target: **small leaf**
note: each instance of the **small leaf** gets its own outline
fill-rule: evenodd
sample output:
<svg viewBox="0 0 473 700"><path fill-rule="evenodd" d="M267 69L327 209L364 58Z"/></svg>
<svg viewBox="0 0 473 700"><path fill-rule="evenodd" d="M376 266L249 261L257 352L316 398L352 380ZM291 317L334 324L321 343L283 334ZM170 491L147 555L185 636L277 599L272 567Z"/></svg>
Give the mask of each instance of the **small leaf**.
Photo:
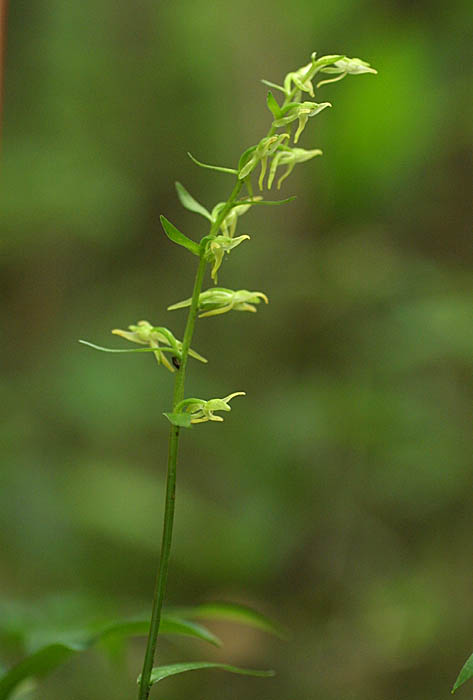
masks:
<svg viewBox="0 0 473 700"><path fill-rule="evenodd" d="M467 681L473 677L473 653L467 660L463 666L456 680L452 689L452 694Z"/></svg>
<svg viewBox="0 0 473 700"><path fill-rule="evenodd" d="M286 91L284 87L269 81L265 79L261 79L261 82L266 85L275 89L277 89L281 91L286 94Z"/></svg>
<svg viewBox="0 0 473 700"><path fill-rule="evenodd" d="M279 105L273 95L271 91L269 91L267 95L267 105L269 109L277 120L281 115L281 110Z"/></svg>
<svg viewBox="0 0 473 700"><path fill-rule="evenodd" d="M141 348L120 349L108 348L94 344L88 341L82 340L77 341L80 343L101 351L111 353L125 353L148 352L156 352L156 348L147 347ZM160 347L159 349L161 352L172 351L172 348Z"/></svg>
<svg viewBox="0 0 473 700"><path fill-rule="evenodd" d="M175 184L178 196L180 201L184 208L188 209L188 210L201 215L211 221L212 219L209 211L202 205L196 200L192 196L185 188L181 183L177 182Z"/></svg>
<svg viewBox="0 0 473 700"><path fill-rule="evenodd" d="M198 244L190 239L182 233L168 220L161 214L160 219L163 228L166 234L171 241L186 248L196 256L200 256L200 249Z"/></svg>
<svg viewBox="0 0 473 700"><path fill-rule="evenodd" d="M162 413L169 421L173 425L177 427L191 428L191 415L182 413Z"/></svg>
<svg viewBox="0 0 473 700"><path fill-rule="evenodd" d="M237 207L243 205L247 205L251 206L256 205L266 205L275 206L288 203L296 199L296 196L292 196L282 200L277 200L273 201L269 200L240 200L236 202L231 205L232 208Z"/></svg>
<svg viewBox="0 0 473 700"><path fill-rule="evenodd" d="M151 684L155 684L170 676L190 671L206 669L217 669L237 674L261 677L270 677L275 675L273 670L264 671L249 669L245 669L221 663L211 662L183 662L174 664L153 668L150 680ZM139 684L141 676L137 679Z"/></svg>
<svg viewBox="0 0 473 700"><path fill-rule="evenodd" d="M238 171L232 168L228 168L224 167L205 164L199 161L189 152L187 154L194 163L199 166L205 168L221 172L232 174L238 174Z"/></svg>
<svg viewBox="0 0 473 700"><path fill-rule="evenodd" d="M251 146L243 152L239 160L238 167L238 172L239 172L243 169L244 165L248 162L251 156L256 149L256 146Z"/></svg>
<svg viewBox="0 0 473 700"><path fill-rule="evenodd" d="M212 619L219 619L233 621L266 631L282 639L287 639L287 632L279 625L270 620L269 618L247 606L239 604L226 602L217 602L204 603L196 606L173 609L172 612L178 616L193 619L199 618Z"/></svg>

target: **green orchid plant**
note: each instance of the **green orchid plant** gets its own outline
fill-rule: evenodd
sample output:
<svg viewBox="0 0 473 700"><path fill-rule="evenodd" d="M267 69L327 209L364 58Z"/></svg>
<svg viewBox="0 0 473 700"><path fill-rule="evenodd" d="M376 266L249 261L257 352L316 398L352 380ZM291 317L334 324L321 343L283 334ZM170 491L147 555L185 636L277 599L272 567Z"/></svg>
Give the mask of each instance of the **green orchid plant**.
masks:
<svg viewBox="0 0 473 700"><path fill-rule="evenodd" d="M182 206L209 221L209 230L198 242L183 233L165 217L161 216L163 231L169 239L197 258L197 267L192 294L188 299L169 305L168 310L187 309L187 318L182 342L169 329L143 320L128 326L127 330L114 329L112 333L140 347L132 348L107 348L85 341L79 341L101 351L114 353L153 352L158 364L175 375L171 408L163 413L170 425L165 506L161 550L150 620L110 625L102 634L147 634L147 642L142 671L138 679L138 700L147 700L153 685L170 676L192 670L212 668L255 676L271 676L274 672L242 669L225 664L202 661L177 663L170 665L155 665L158 634L183 634L216 644L216 636L200 624L193 622L194 617L217 617L238 620L281 635L281 629L256 612L231 603L217 603L174 611L163 609L166 591L173 529L178 446L182 430L207 422L222 422L223 418L216 412L230 412L230 400L245 395L245 391L235 391L222 398L185 398L185 387L189 358L205 363L206 359L190 347L197 319L220 315L233 311L256 312L261 302L268 305L268 296L261 291L233 290L217 286L219 273L225 257L250 238L248 234L235 235L241 217L254 207L283 205L295 197L276 200L265 199L263 195L254 195L252 177L259 167L258 188L263 191L267 174L266 188L270 190L279 167L286 168L277 183L278 190L297 165L323 154L319 148L306 149L296 146L308 123L332 105L326 101L307 101L302 98L305 93L314 99L316 89L351 75L376 72L369 64L359 59L337 54L319 57L314 52L309 63L285 76L282 85L263 80L266 85L282 93L282 100L278 101L270 90L267 95L267 105L272 117L267 134L243 152L236 167L225 167L206 164L189 155L197 166L233 177L233 186L226 201L218 203L210 210L196 200L181 183L176 183L177 194ZM6 700L21 681L38 671L50 670L68 655L91 646L100 635L81 640L81 645L56 644L41 650L12 669L0 681L0 700ZM214 286L202 292L207 266ZM314 89L314 80L329 74L336 77L320 80Z"/></svg>
<svg viewBox="0 0 473 700"><path fill-rule="evenodd" d="M157 361L171 371L177 369L172 410L163 414L171 422L167 491L162 544L147 648L142 673L139 680L139 700L148 699L151 686L160 677L163 667L153 667L162 607L166 589L174 511L174 496L178 443L181 429L209 421L222 422L223 418L214 412L230 410L229 402L236 396L244 396L246 392L236 391L221 399L184 398L184 384L189 356L204 363L204 358L190 348L196 319L219 315L232 311L246 311L255 313L260 302L268 303L268 296L261 291L235 290L215 286L202 292L202 287L207 264L211 265L210 277L216 286L224 257L251 237L247 233L235 237L239 219L254 206L283 204L289 200L272 201L253 194L252 174L259 167L258 187L262 191L269 165L267 189L271 189L278 168L286 165L286 170L277 182L278 190L297 165L322 155L320 148L305 149L291 145L297 143L310 119L332 106L330 102L301 101L303 92L315 97L313 82L318 74L334 73L337 77L318 82L318 87L350 75L376 72L368 63L341 55L334 55L317 58L314 52L310 63L295 71L288 73L281 86L269 84L285 94L280 104L270 91L267 96L267 104L273 118L268 133L254 145L244 151L236 168L207 165L190 156L198 166L234 176L235 182L227 201L216 204L211 211L196 200L181 183L176 183L178 198L185 208L207 219L210 223L210 231L198 242L190 239L165 218L161 217L162 226L169 239L198 257L198 265L192 296L169 306L168 311L187 308L188 314L183 341L178 341L168 329L142 321L129 327L129 331L112 331L125 339L148 346L148 350L154 352ZM165 353L172 354L172 366ZM245 187L247 196L240 197ZM298 127L291 133L296 122Z"/></svg>

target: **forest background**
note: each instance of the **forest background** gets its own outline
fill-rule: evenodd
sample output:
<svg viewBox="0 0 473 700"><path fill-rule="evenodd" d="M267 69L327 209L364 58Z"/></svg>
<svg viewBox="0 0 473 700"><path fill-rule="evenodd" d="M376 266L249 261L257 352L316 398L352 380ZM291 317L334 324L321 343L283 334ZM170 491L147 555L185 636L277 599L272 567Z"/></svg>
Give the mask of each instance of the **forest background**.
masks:
<svg viewBox="0 0 473 700"><path fill-rule="evenodd" d="M147 356L105 356L78 345L78 337L112 346L111 329L144 319L167 326L166 306L188 295L194 260L176 251L159 226L161 212L191 237L204 234L200 221L180 208L172 182L179 179L207 207L226 197L231 183L225 176L197 169L185 151L207 162L233 166L240 153L268 129L263 78L276 82L308 61L312 51L360 56L380 73L325 86L322 98L335 104L304 133L302 147L323 149L324 156L298 168L280 192L299 199L283 209L255 209L242 219L239 232L253 237L225 262L225 286L265 290L271 303L256 315L238 314L199 321L194 345L211 363L191 368L190 395L219 396L241 388L249 394L222 426L207 425L184 437L178 475L178 510L169 588L174 605L229 598L258 607L293 630L288 644L254 631L214 626L227 641L224 653L200 648L198 643L162 643L161 660L209 658L278 669L277 679L265 681L208 673L181 677L163 686L167 700L190 697L224 700L439 700L447 697L456 673L473 648L472 267L467 53L472 16L469 1L436 2L266 0L234 3L85 0L30 0L9 5L0 199L2 327L0 521L0 612L4 619L26 604L38 615L71 624L105 609L122 614L149 610L159 540L168 425L161 412L168 408L172 379ZM123 665L104 674L108 661L94 650L73 660L45 681L35 698L132 698L144 646L135 640ZM179 337L185 320L176 312L171 326Z"/></svg>

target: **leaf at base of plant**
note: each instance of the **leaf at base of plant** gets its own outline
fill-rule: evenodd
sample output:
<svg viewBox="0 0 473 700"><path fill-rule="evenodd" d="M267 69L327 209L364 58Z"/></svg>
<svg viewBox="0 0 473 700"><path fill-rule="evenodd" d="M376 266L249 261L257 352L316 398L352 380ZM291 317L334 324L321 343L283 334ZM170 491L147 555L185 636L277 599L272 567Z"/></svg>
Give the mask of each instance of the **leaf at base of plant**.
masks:
<svg viewBox="0 0 473 700"><path fill-rule="evenodd" d="M150 680L151 684L155 684L168 677L190 671L207 669L220 670L238 674L259 677L271 677L275 675L274 670L261 670L245 669L226 664L213 662L184 662L153 668ZM136 682L140 683L141 675Z"/></svg>

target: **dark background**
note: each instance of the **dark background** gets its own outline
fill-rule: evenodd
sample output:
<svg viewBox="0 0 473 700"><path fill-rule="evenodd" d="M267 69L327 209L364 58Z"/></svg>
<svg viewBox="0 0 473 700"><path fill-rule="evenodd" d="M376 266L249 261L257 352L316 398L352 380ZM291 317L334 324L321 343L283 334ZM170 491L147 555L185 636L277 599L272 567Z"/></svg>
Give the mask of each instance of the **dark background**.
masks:
<svg viewBox="0 0 473 700"><path fill-rule="evenodd" d="M160 661L214 659L278 670L277 678L269 681L208 672L167 680L155 697L231 700L445 700L459 668L473 647L472 367L473 319L467 47L471 45L470 2L271 1L230 3L85 0L30 0L9 5L1 197L2 388L0 526L0 592L7 609L14 600L67 621L87 619L106 609L121 615L149 609L160 535L168 426L161 413L171 405L172 377L148 355L106 356L78 345L77 338L122 347L108 332L143 318L170 327L181 338L186 314L164 308L190 294L196 259L167 241L158 224L160 212L197 240L206 232L205 221L179 207L172 182L178 179L209 208L228 196L231 177L198 169L186 156L187 149L204 161L233 166L244 149L265 135L270 121L260 77L275 81L309 61L311 51L359 56L377 68L380 75L353 77L321 89L319 98L335 104L308 124L300 145L323 148L325 156L297 167L280 192L299 199L282 209L255 208L240 221L239 231L253 236L227 259L219 273L222 286L266 291L271 303L253 315L235 313L198 322L193 346L210 359L209 366L191 363L186 394L211 397L246 390L222 425L206 424L183 436L179 466L177 516L168 598L174 605L227 598L251 604L287 625L294 635L288 644L242 627L213 626L228 641L222 653L195 642L161 641ZM76 658L41 684L31 698L131 699L143 652L142 642L132 642L125 663L114 668L95 650ZM4 651L5 666L17 658Z"/></svg>

